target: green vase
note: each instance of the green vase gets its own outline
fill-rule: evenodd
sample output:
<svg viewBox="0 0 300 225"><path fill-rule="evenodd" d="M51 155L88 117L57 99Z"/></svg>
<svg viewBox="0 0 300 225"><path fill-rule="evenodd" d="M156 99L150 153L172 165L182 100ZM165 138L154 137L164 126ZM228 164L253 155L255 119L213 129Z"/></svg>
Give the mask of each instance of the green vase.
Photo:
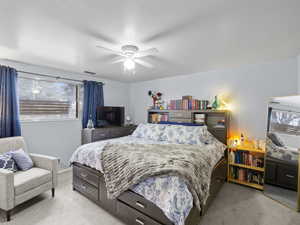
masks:
<svg viewBox="0 0 300 225"><path fill-rule="evenodd" d="M218 96L215 96L214 102L212 104L212 108L214 109L218 109L220 105L219 103Z"/></svg>

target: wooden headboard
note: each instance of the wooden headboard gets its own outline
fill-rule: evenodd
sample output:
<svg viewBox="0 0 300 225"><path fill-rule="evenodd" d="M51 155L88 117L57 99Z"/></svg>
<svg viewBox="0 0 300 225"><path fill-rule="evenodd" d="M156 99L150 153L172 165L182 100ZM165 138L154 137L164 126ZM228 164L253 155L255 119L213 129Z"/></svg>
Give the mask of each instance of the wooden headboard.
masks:
<svg viewBox="0 0 300 225"><path fill-rule="evenodd" d="M165 121L173 122L188 123L195 123L196 114L205 114L205 123L210 133L216 137L220 141L225 144L227 144L227 141L229 132L230 116L230 112L226 110L156 110L152 109L148 111L148 123L156 123L160 121L154 118L158 117ZM222 126L220 125L220 121L223 121Z"/></svg>

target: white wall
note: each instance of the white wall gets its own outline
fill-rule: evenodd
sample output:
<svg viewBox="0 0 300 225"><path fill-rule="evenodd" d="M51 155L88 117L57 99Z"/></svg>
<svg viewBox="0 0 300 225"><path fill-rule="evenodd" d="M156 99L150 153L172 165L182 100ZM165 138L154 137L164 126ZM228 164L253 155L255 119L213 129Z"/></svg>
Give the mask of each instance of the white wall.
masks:
<svg viewBox="0 0 300 225"><path fill-rule="evenodd" d="M60 158L63 165L67 165L72 152L81 144L81 120L76 120L64 121L32 122L21 122L22 134L25 138L30 152L52 155ZM40 67L11 62L4 60L0 60L0 64L10 66L20 70L41 73L82 80L85 79L102 81L105 83L104 88L104 99L105 105L116 106L124 106L127 114L129 107L129 85L124 83L98 78L96 79L92 76L87 76L70 72L55 69L47 67ZM19 73L19 77L24 74Z"/></svg>
<svg viewBox="0 0 300 225"><path fill-rule="evenodd" d="M300 94L300 55L298 55L297 60L297 65L298 79L298 94Z"/></svg>
<svg viewBox="0 0 300 225"><path fill-rule="evenodd" d="M267 104L270 97L275 96L280 96L293 95L297 93L297 61L295 57L282 61L245 66L238 68L226 70L205 72L188 75L135 83L130 85L130 94L131 114L136 122L142 122L146 121L146 115L147 107L151 105L151 99L147 94L148 90L161 91L165 100L174 99L179 99L184 95L191 95L198 99L212 99L215 94L230 94L234 108L232 114L233 118L231 123L233 132L242 132L250 137L257 138L264 138L266 125L267 113Z"/></svg>
<svg viewBox="0 0 300 225"><path fill-rule="evenodd" d="M105 82L104 91L105 105L112 105L125 106L126 114L130 114L133 118L135 122L142 122L146 121L146 115L147 107L151 105L151 100L147 94L147 90L152 90L161 91L165 100L179 98L183 95L192 95L196 98L201 99L210 99L217 94L227 93L231 95L235 108L233 112L233 120L232 125L234 131L241 131L252 137L264 137L266 124L267 103L269 98L275 96L280 96L293 95L297 93L297 58L292 58L277 62L251 65L229 70L204 72L190 75L155 80L130 84L123 83L99 78L98 80ZM52 155L61 158L63 163L66 164L72 153L80 144L81 138L81 120L70 120L72 121L22 122L22 134L26 139L30 151L39 153ZM0 60L0 64L12 66L19 70L25 70L81 79L87 79L92 80L96 78L69 72L62 71L46 67L42 67L32 66Z"/></svg>

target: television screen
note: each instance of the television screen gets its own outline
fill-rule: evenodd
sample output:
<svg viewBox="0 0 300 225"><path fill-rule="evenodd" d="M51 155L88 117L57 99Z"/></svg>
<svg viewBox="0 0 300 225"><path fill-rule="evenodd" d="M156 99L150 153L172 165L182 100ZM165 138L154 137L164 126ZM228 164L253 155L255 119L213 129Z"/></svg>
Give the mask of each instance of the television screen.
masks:
<svg viewBox="0 0 300 225"><path fill-rule="evenodd" d="M97 127L118 126L123 126L124 124L124 107L111 107L105 106L103 107L98 107L97 110Z"/></svg>

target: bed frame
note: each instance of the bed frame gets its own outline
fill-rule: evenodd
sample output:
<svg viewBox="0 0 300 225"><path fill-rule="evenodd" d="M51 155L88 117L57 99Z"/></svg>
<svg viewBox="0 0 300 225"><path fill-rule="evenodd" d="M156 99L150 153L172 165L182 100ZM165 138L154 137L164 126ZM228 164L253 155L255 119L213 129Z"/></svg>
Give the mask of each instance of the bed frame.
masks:
<svg viewBox="0 0 300 225"><path fill-rule="evenodd" d="M106 187L103 174L100 171L78 163L73 163L73 189L85 196L100 206L129 225L174 225L164 214L160 208L140 195L130 190L126 191L115 200L108 199ZM187 219L185 225L194 225L200 221L200 215L204 215L210 204L215 197L226 180L226 168L227 162L223 157L215 167L212 176L210 186L210 195L206 204L202 206L202 210L200 213L194 206Z"/></svg>
<svg viewBox="0 0 300 225"><path fill-rule="evenodd" d="M77 191L91 200L113 215L115 216L129 225L174 225L164 214L160 208L140 195L130 190L128 190L121 194L117 199L113 200L107 198L107 192L104 177L100 171L78 163L73 163L73 190ZM172 121L181 121L183 116L186 120L186 117L191 118L188 122L193 122L192 120L198 112L206 114L206 124L210 132L220 141L226 144L229 126L229 111L213 111L209 110L203 111L172 111L168 110L173 119ZM227 162L225 158L222 158L215 166L212 174L210 186L210 194L206 204L201 206L201 212L194 206L191 211L185 222L185 225L194 225L200 222L201 216L203 216L207 210L210 204L216 196L226 180L227 168ZM224 128L214 127L219 120L224 120ZM157 113L157 110L149 110L147 114ZM167 113L164 111L160 111L158 112Z"/></svg>

